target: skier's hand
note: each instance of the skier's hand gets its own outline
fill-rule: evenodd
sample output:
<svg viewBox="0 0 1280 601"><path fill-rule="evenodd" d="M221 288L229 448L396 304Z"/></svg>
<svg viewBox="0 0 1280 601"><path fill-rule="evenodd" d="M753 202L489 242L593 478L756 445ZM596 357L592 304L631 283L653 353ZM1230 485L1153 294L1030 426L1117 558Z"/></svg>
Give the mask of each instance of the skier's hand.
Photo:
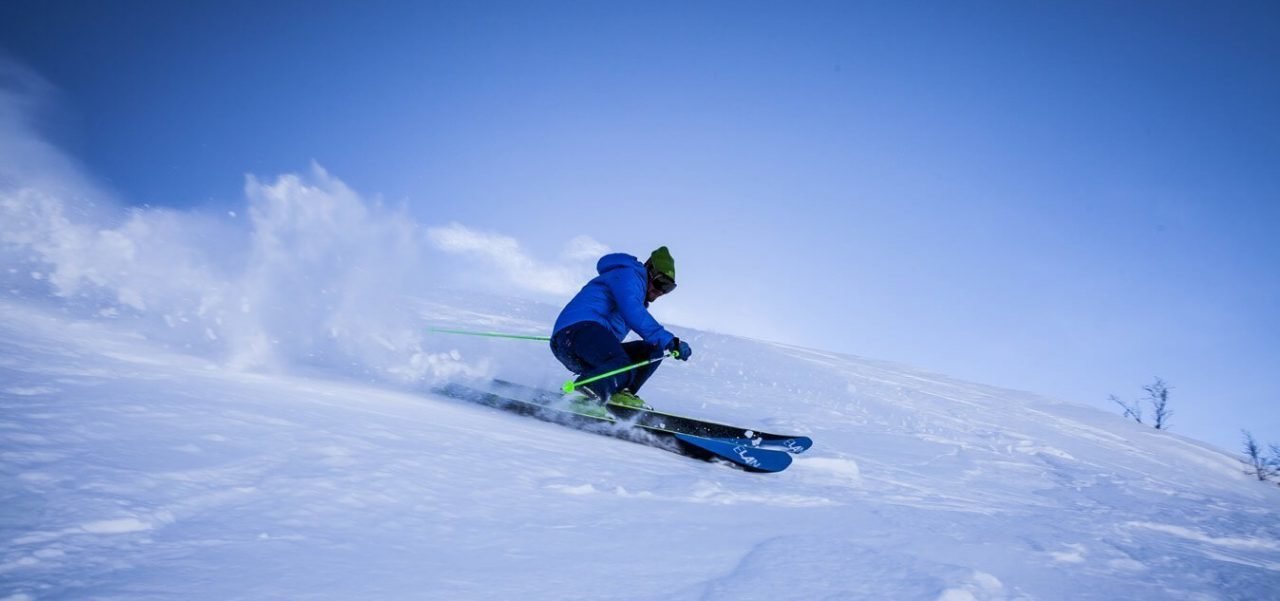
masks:
<svg viewBox="0 0 1280 601"><path fill-rule="evenodd" d="M684 361L688 360L692 353L691 348L686 342L682 341L678 338L673 338L672 342L669 344L668 348L673 354L674 358Z"/></svg>

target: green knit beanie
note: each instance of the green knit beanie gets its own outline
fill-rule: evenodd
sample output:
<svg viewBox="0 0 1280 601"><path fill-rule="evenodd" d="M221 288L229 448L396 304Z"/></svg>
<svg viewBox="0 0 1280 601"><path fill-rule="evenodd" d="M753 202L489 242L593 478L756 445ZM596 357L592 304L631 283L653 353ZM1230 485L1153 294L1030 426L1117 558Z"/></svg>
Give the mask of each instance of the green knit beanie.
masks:
<svg viewBox="0 0 1280 601"><path fill-rule="evenodd" d="M675 281L675 267L674 260L666 246L662 246L652 252L646 264L657 272L665 274Z"/></svg>

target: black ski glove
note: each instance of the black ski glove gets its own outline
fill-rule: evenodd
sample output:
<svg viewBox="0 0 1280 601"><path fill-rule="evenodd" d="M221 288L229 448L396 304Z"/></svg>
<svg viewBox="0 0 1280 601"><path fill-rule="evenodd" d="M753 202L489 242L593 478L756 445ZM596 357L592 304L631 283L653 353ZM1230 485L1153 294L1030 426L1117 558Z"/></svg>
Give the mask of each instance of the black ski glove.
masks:
<svg viewBox="0 0 1280 601"><path fill-rule="evenodd" d="M673 339L666 349L673 353L673 357L679 360L686 361L688 360L692 353L691 347L687 343L682 341L678 338L673 338Z"/></svg>

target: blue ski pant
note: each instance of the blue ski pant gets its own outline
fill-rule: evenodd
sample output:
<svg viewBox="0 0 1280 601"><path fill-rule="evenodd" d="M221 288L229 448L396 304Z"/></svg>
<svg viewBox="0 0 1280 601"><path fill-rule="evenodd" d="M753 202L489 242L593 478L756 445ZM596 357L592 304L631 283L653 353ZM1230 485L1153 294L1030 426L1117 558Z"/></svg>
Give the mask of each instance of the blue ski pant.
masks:
<svg viewBox="0 0 1280 601"><path fill-rule="evenodd" d="M662 355L662 350L643 341L619 342L610 330L601 324L586 321L566 326L554 334L551 340L551 349L556 358L572 372L579 375L578 381ZM585 385L600 398L607 399L617 390L628 389L635 394L660 365L659 361Z"/></svg>

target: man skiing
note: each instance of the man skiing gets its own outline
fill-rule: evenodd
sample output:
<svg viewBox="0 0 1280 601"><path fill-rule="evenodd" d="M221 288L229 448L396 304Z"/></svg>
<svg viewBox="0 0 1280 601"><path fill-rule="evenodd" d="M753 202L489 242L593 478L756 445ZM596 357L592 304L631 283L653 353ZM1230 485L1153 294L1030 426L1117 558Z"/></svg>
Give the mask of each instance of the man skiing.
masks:
<svg viewBox="0 0 1280 601"><path fill-rule="evenodd" d="M550 347L556 358L581 380L650 359L657 359L670 350L675 358L687 361L691 355L690 347L659 324L646 309L650 303L676 288L674 260L666 246L655 249L643 265L631 254L615 253L602 256L597 265L598 275L587 283L564 308L555 323ZM659 361L587 384L583 387L598 399L632 407L645 407L644 401L635 394L656 369ZM635 331L643 340L621 343L629 331Z"/></svg>

